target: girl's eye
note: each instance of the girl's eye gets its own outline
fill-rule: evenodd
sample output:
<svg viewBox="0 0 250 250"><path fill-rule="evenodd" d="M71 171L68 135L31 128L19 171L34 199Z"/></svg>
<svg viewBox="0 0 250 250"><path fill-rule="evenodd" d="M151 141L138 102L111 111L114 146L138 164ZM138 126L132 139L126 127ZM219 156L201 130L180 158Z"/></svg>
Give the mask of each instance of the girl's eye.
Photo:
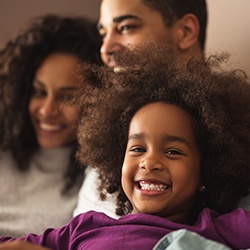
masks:
<svg viewBox="0 0 250 250"><path fill-rule="evenodd" d="M131 148L130 151L135 152L139 152L139 153L147 151L143 148L137 147L133 147L135 148Z"/></svg>
<svg viewBox="0 0 250 250"><path fill-rule="evenodd" d="M170 155L183 155L183 153L178 150L174 149L168 149L170 150L166 150L165 153L165 154Z"/></svg>

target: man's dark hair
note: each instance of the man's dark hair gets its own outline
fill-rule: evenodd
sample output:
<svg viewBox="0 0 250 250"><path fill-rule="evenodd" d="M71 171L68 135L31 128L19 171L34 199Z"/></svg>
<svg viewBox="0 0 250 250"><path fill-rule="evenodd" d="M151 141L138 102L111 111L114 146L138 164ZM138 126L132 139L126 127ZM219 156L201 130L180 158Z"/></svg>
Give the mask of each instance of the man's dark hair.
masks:
<svg viewBox="0 0 250 250"><path fill-rule="evenodd" d="M197 18L199 22L200 26L199 41L201 48L204 52L206 36L207 16L207 11L206 0L142 0L145 4L151 8L152 8L159 12L162 16L166 26L168 27L172 25L175 21L180 19L185 15L189 13L190 13L194 14Z"/></svg>

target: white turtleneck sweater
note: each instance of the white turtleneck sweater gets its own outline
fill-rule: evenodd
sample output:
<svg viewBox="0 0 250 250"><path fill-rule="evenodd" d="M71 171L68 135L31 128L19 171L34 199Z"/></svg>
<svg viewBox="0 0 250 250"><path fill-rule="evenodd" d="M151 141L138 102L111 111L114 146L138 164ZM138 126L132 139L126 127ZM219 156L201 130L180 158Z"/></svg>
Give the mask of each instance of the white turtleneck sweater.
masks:
<svg viewBox="0 0 250 250"><path fill-rule="evenodd" d="M116 207L115 200L116 202L116 194L110 195L112 194L107 194L107 199L104 201L101 200L97 191L97 187L99 183L98 175L95 169L94 169L89 166L88 166L85 171L85 176L84 181L81 188L79 192L77 205L73 213L74 216L79 215L77 214L88 212L86 211L92 210L105 213L106 214L111 217L116 219L120 217L115 213Z"/></svg>
<svg viewBox="0 0 250 250"><path fill-rule="evenodd" d="M55 228L66 224L72 217L73 210L76 205L79 186L72 188L69 194L63 195L61 192L64 186L64 180L63 176L69 163L69 159L72 149L68 147L53 149L41 149L33 157L29 170L24 172L19 171L15 166L15 162L9 153L0 153L0 235L18 237L32 232L38 234L42 232L46 228L51 227Z"/></svg>

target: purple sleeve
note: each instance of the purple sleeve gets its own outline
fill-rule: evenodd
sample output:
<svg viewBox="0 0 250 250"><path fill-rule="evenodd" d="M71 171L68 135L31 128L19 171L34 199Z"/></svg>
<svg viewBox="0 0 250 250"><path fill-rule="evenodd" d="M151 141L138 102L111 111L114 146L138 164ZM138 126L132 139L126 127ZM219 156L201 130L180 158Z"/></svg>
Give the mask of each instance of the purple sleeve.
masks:
<svg viewBox="0 0 250 250"><path fill-rule="evenodd" d="M250 212L246 211L242 208L238 208L232 212L227 214L222 215L217 218L216 218L214 222L219 233L224 239L227 239L231 246L235 249L239 248L244 249L249 248L250 244Z"/></svg>
<svg viewBox="0 0 250 250"><path fill-rule="evenodd" d="M69 223L62 227L57 229L47 229L40 235L30 234L24 237L17 238L5 237L0 237L0 243L16 240L22 240L33 243L33 244L38 245L44 246L55 250L66 250L71 248L75 238L77 234L77 229L79 225L84 220L85 214L82 214L82 215L74 217Z"/></svg>

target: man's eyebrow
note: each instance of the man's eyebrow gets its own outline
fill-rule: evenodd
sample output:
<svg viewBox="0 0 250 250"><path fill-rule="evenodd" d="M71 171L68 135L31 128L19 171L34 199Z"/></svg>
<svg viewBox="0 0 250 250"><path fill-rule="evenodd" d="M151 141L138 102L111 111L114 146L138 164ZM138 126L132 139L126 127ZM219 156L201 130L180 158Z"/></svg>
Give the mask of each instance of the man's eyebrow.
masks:
<svg viewBox="0 0 250 250"><path fill-rule="evenodd" d="M139 17L134 15L128 14L127 15L123 15L113 18L113 22L116 23L122 22L123 21L127 19L139 19Z"/></svg>
<svg viewBox="0 0 250 250"><path fill-rule="evenodd" d="M123 15L116 17L114 17L112 21L114 22L112 23L119 23L127 19L134 19L138 20L141 19L137 16L129 14L125 14L127 15ZM103 25L100 23L97 24L97 29L98 31L103 28Z"/></svg>

